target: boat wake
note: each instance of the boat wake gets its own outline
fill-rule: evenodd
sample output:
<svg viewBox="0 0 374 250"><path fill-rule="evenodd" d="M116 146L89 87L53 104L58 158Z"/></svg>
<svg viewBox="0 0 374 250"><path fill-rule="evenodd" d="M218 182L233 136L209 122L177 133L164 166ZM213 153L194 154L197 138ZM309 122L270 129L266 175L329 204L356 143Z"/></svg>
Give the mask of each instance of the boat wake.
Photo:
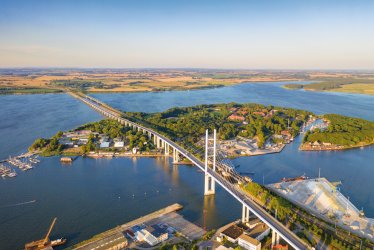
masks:
<svg viewBox="0 0 374 250"><path fill-rule="evenodd" d="M28 204L35 203L36 201L37 200L33 200L29 201L20 203L12 204L8 205L0 206L0 208L12 207L25 205Z"/></svg>

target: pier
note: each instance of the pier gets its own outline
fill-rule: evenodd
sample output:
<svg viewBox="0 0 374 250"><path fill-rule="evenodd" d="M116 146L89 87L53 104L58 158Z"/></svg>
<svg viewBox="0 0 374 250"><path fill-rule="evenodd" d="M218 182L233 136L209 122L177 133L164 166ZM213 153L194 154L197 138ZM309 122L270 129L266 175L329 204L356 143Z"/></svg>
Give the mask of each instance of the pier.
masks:
<svg viewBox="0 0 374 250"><path fill-rule="evenodd" d="M126 245L134 244L134 242L131 243L131 239L129 237L129 243L124 237L127 231L136 226L144 224L148 225L157 224L161 223L170 225L181 234L185 238L191 241L202 237L204 233L203 229L189 222L176 212L182 209L184 207L176 202L175 204L171 205L149 214L136 219L97 235L87 240L77 244L67 249L73 250L106 249L114 244L121 244L126 241Z"/></svg>

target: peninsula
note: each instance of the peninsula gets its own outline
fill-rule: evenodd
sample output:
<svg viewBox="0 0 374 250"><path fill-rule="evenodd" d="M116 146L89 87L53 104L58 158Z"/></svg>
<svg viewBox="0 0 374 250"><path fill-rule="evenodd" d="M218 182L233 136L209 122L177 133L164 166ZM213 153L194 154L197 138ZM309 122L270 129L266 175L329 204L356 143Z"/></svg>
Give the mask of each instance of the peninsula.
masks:
<svg viewBox="0 0 374 250"><path fill-rule="evenodd" d="M300 147L301 150L315 151L322 150L340 150L353 148L366 146L374 144L374 122L369 121L362 119L349 117L333 114L327 114L323 116L325 126L317 127L314 129L307 131L303 139L303 143Z"/></svg>
<svg viewBox="0 0 374 250"><path fill-rule="evenodd" d="M311 83L305 84L287 84L283 85L284 88L292 90L300 90L302 89L308 91L317 91L340 92L362 94L374 95L374 77L371 75L363 75L359 76L357 75L355 76L349 76L326 79L319 79L322 81L315 81Z"/></svg>

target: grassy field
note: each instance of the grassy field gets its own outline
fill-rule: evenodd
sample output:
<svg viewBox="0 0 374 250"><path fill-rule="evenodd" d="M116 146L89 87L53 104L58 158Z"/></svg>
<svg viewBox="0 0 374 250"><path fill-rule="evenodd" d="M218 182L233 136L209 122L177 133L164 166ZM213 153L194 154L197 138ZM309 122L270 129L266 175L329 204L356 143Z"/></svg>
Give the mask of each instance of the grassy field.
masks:
<svg viewBox="0 0 374 250"><path fill-rule="evenodd" d="M354 93L371 93L371 90L367 91L364 87L371 87L369 83L374 82L374 73L362 73L303 71L283 71L227 70L189 69L72 69L32 69L26 70L9 69L5 70L0 70L0 89L13 89L9 93L44 93L55 92L59 90L75 90L87 92L146 92L155 91L188 90L206 88L212 88L226 86L248 82L276 82L299 81L316 81L307 87L318 88L312 90L326 90L332 87L341 87L342 83L347 84L350 79L360 79L360 89L348 88L345 87L338 91L358 91Z"/></svg>
<svg viewBox="0 0 374 250"><path fill-rule="evenodd" d="M13 94L37 94L56 93L60 93L63 91L58 89L44 88L0 88L0 95Z"/></svg>
<svg viewBox="0 0 374 250"><path fill-rule="evenodd" d="M340 92L362 94L374 95L374 77L365 75L360 77L354 76L350 76L348 77L324 79L323 81L318 81L307 84L287 84L283 85L284 88L292 90L298 90L303 89L309 91L319 91Z"/></svg>
<svg viewBox="0 0 374 250"><path fill-rule="evenodd" d="M11 69L0 71L0 88L11 88L15 89L28 88L43 88L54 89L75 90L89 92L138 92L155 91L186 90L221 87L246 82L298 81L303 80L306 76L296 72L279 72L236 70L172 69L67 69L34 69L24 70Z"/></svg>
<svg viewBox="0 0 374 250"><path fill-rule="evenodd" d="M374 95L374 84L368 84L352 83L354 84L349 84L343 85L338 88L332 89L328 91L338 92L351 93L363 94Z"/></svg>

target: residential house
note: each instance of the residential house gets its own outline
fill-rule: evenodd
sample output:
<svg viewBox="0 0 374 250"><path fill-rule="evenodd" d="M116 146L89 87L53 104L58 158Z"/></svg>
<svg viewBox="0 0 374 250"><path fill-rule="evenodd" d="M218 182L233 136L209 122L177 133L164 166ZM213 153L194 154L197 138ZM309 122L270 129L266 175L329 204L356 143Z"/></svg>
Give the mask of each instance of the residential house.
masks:
<svg viewBox="0 0 374 250"><path fill-rule="evenodd" d="M245 117L244 116L240 116L235 114L233 114L229 116L228 119L234 121L244 121L245 119Z"/></svg>
<svg viewBox="0 0 374 250"><path fill-rule="evenodd" d="M238 245L245 249L250 250L261 250L261 242L256 239L253 238L245 234L243 234L239 236L238 241Z"/></svg>
<svg viewBox="0 0 374 250"><path fill-rule="evenodd" d="M248 232L247 234L251 237L259 241L260 241L266 237L270 232L270 229L265 223L261 222L262 223L259 223Z"/></svg>
<svg viewBox="0 0 374 250"><path fill-rule="evenodd" d="M243 232L244 230L236 225L233 225L227 228L223 231L220 234L221 237L226 237L228 241L232 242L233 243L237 243L237 241L239 237Z"/></svg>

